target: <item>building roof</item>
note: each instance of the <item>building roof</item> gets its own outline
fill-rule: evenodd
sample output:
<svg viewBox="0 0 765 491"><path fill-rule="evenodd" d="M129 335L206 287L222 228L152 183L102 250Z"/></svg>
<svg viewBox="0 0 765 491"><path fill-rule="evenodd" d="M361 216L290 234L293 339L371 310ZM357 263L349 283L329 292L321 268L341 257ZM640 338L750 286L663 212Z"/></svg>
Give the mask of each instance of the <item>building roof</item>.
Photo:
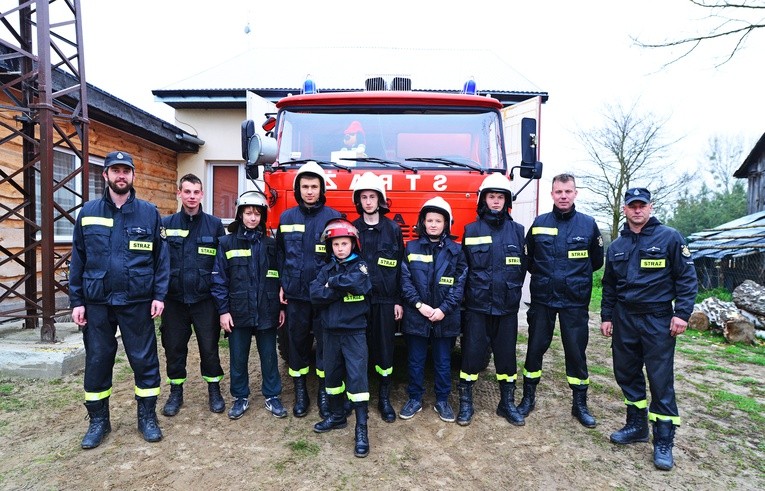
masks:
<svg viewBox="0 0 765 491"><path fill-rule="evenodd" d="M757 169L751 169L751 167L761 160L765 158L765 132L755 145L740 167L734 172L733 176L737 178L748 178L750 171Z"/></svg>
<svg viewBox="0 0 765 491"><path fill-rule="evenodd" d="M244 107L246 92L251 91L269 100L275 101L291 93L298 93L307 76L314 80L319 91L363 91L366 78L380 76L391 79L396 76L411 78L413 91L429 91L460 92L465 82L474 78L480 95L490 95L509 105L540 95L545 103L549 95L513 68L494 51L487 49L439 49L360 47L305 47L299 48L278 47L274 48L254 48L166 87L151 91L158 99L175 108L221 108Z"/></svg>
<svg viewBox="0 0 765 491"><path fill-rule="evenodd" d="M88 118L134 135L173 151L195 153L204 142L193 135L90 84L86 84L88 92ZM19 69L17 57L11 57L12 48L0 45L0 82L16 79ZM75 86L78 82L72 74L54 67L51 74L53 91L58 91ZM61 101L74 107L79 103L79 91L71 91L61 97Z"/></svg>
<svg viewBox="0 0 765 491"><path fill-rule="evenodd" d="M705 258L719 259L727 256L734 257L743 256L755 253L765 252L765 211L752 214L742 217L714 228L695 233L689 236L689 248L693 254L694 259Z"/></svg>

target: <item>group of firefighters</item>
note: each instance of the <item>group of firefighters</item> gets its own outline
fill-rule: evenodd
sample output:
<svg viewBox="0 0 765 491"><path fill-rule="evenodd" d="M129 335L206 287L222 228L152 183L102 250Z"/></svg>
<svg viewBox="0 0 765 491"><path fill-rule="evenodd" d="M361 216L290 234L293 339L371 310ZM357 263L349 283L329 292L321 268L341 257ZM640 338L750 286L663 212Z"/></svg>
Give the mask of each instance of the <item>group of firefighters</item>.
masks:
<svg viewBox="0 0 765 491"><path fill-rule="evenodd" d="M75 322L81 325L86 349L85 402L90 422L81 447L96 448L110 431L109 402L119 326L125 351L135 374L138 426L145 440L153 442L163 438L155 412L161 381L153 319L161 316L161 342L165 350L170 395L161 413L174 417L182 407L189 339L193 330L199 347L201 376L208 384L209 410L220 414L226 407L219 385L224 375L217 350L221 329L230 341L230 419L240 419L250 405L248 357L253 336L259 352L265 408L278 418L285 418L276 350L277 328L287 329L288 373L294 384L293 416L306 417L311 406L306 381L312 364L318 379L317 406L322 419L313 426L317 434L347 426L347 418L355 411L354 455L364 458L369 452L368 426L369 372L379 379L377 407L384 422L413 418L423 407L425 363L430 351L434 372L435 410L443 421L469 425L474 415L473 390L490 346L501 396L496 413L513 425L523 425L536 404L536 390L557 319L565 354L566 377L572 392L572 415L588 429L598 424L586 405L589 379L586 355L593 272L604 266L601 333L612 338L614 375L624 395L627 412L626 425L609 437L617 445L649 441L649 421L653 422L654 464L658 469L672 469L674 432L681 422L675 400L673 366L675 336L685 331L696 293L696 274L682 235L651 217L651 193L645 188L632 188L624 196L625 225L606 253L595 219L576 210L577 183L570 173L552 179L553 211L537 217L528 231L511 217L513 195L509 179L500 173L489 173L478 190L476 220L465 226L461 245L452 239L453 219L450 204L439 196L426 201L417 216L417 238L404 244L399 226L385 215L390 211L383 180L369 171L359 177L352 194L359 217L351 222L326 204L325 171L313 161L300 166L293 184L297 205L281 213L275 238L266 233L268 202L259 191L247 191L238 198L235 220L225 230L220 219L202 211L202 182L190 173L179 182L180 212L161 219L155 206L135 197L133 159L125 152L111 152L105 159L103 175L107 186L103 197L84 205L74 230L69 292ZM391 403L394 337L399 322L407 344L408 399L397 414ZM516 347L522 287L527 273L531 275L528 315L528 347L522 373L523 395L517 406L514 397L517 379ZM450 404L452 348L459 334L462 338L456 415ZM652 400L647 400L646 373Z"/></svg>

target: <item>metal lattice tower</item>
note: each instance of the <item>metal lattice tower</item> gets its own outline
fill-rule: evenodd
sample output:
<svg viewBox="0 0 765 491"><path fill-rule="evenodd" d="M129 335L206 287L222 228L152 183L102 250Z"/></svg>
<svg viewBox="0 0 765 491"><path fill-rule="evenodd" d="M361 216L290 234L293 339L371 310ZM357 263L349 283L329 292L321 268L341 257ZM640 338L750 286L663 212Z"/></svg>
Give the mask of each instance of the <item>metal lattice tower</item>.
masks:
<svg viewBox="0 0 765 491"><path fill-rule="evenodd" d="M26 328L34 328L41 320L41 341L55 342L56 293L68 293L67 283L59 272L67 263L72 250L56 251L54 240L54 222L61 220L74 222L77 210L88 198L88 139L87 92L84 67L80 0L52 0L30 1L19 0L18 6L0 13L0 153L0 195L14 198L0 202L0 230L20 229L23 223L23 244L0 241L0 269L15 265L21 267L24 273L19 279L9 282L0 282L0 318L24 318ZM81 164L68 175L55 178L53 170L54 148L66 149L75 155ZM54 192L64 189L76 196L75 205L68 208L54 201ZM41 221L36 221L36 179L40 183ZM84 185L76 186L79 179Z"/></svg>

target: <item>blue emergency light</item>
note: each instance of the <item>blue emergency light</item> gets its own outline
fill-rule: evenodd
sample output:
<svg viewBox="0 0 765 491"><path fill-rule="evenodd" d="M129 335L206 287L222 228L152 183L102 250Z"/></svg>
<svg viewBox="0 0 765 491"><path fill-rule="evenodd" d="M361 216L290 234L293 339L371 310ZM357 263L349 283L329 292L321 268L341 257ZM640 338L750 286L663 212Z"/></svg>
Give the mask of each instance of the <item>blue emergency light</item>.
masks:
<svg viewBox="0 0 765 491"><path fill-rule="evenodd" d="M303 84L302 93L305 94L315 94L318 92L316 86L315 82L311 79L309 74L305 80Z"/></svg>
<svg viewBox="0 0 765 491"><path fill-rule="evenodd" d="M475 80L471 78L464 83L462 91L463 94L474 95L478 94L477 93L477 88Z"/></svg>

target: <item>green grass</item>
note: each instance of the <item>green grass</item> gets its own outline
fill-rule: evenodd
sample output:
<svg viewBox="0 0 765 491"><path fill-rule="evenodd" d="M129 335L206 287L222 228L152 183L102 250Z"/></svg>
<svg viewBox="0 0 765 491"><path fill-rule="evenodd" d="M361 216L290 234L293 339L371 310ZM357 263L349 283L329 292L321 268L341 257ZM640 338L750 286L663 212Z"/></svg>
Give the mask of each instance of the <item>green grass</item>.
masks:
<svg viewBox="0 0 765 491"><path fill-rule="evenodd" d="M720 299L720 300L729 302L732 301L732 293L726 289L721 287L712 289L699 291L697 295L695 303L699 303L707 298L714 297Z"/></svg>
<svg viewBox="0 0 765 491"><path fill-rule="evenodd" d="M731 393L726 391L721 390L714 393L714 400L724 402L732 402L736 409L749 413L757 414L761 412L765 409L765 405L761 404L753 398Z"/></svg>
<svg viewBox="0 0 765 491"><path fill-rule="evenodd" d="M294 454L300 457L314 457L319 454L320 448L318 444L314 442L310 442L303 439L299 439L299 440L288 443L288 447L291 449Z"/></svg>
<svg viewBox="0 0 765 491"><path fill-rule="evenodd" d="M593 283L591 301L590 300L589 310L593 312L600 312L602 296L602 287L603 267L601 269L593 273Z"/></svg>

